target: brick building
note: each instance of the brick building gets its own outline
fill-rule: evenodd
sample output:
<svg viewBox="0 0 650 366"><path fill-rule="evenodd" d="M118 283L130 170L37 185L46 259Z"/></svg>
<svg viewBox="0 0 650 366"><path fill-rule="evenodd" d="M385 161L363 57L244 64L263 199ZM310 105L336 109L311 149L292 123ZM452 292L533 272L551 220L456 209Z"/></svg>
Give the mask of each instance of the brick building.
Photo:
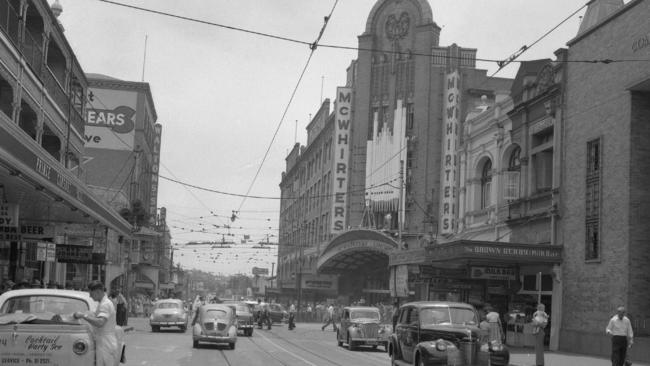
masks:
<svg viewBox="0 0 650 366"><path fill-rule="evenodd" d="M604 328L618 305L627 306L635 333L635 344L631 349L633 360L650 360L650 290L650 270L647 265L650 260L650 192L647 187L650 180L650 132L648 121L650 117L650 68L647 62L596 63L578 62L593 60L650 60L650 1L634 0L625 4L621 1L597 1L591 4L578 35L568 43L567 85L566 104L563 180L560 189L564 225L560 236L566 249L562 274L564 291L561 342L562 349L593 354L609 355L609 341L604 333Z"/></svg>

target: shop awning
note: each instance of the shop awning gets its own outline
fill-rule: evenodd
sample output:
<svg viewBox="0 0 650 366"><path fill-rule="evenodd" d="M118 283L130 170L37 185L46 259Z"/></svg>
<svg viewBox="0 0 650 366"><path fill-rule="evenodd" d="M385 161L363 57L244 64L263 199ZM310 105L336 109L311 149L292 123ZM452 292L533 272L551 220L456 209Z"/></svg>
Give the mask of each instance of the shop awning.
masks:
<svg viewBox="0 0 650 366"><path fill-rule="evenodd" d="M556 264L562 262L563 252L563 247L540 244L529 244L463 240L431 246L427 248L427 262L457 264L480 263L513 263Z"/></svg>
<svg viewBox="0 0 650 366"><path fill-rule="evenodd" d="M317 266L318 273L341 273L354 270L361 268L373 268L378 267L387 268L389 254L398 248L397 242L390 237L378 231L362 229L348 231L335 237L327 246L318 259Z"/></svg>

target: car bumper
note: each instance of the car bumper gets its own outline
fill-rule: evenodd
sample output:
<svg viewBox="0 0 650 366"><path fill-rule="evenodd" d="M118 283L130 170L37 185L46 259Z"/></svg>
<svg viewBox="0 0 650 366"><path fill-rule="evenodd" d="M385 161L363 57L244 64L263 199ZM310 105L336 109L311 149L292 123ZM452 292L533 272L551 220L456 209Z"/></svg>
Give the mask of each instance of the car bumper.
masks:
<svg viewBox="0 0 650 366"><path fill-rule="evenodd" d="M187 321L150 321L150 326L185 326L187 325Z"/></svg>
<svg viewBox="0 0 650 366"><path fill-rule="evenodd" d="M238 324L238 329L249 329L254 328L254 325L252 324Z"/></svg>
<svg viewBox="0 0 650 366"><path fill-rule="evenodd" d="M355 345L359 345L378 346L376 345L386 346L388 342L384 339L376 338L350 338L350 341L355 343Z"/></svg>
<svg viewBox="0 0 650 366"><path fill-rule="evenodd" d="M219 343L236 343L237 337L219 336L202 335L200 336L195 336L192 338L196 341L204 342Z"/></svg>

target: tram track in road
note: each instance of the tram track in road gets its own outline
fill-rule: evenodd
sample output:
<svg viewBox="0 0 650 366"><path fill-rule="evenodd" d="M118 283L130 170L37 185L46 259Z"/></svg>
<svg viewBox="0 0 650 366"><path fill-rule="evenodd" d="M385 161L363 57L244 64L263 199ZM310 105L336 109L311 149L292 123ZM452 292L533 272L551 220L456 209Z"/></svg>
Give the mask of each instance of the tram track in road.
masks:
<svg viewBox="0 0 650 366"><path fill-rule="evenodd" d="M226 355L226 354L223 350L219 350L219 352L223 358L227 365L228 366L233 366L232 364Z"/></svg>
<svg viewBox="0 0 650 366"><path fill-rule="evenodd" d="M280 359L267 350L263 347L251 337L247 337L248 340L258 348L283 366L291 366Z"/></svg>
<svg viewBox="0 0 650 366"><path fill-rule="evenodd" d="M315 352L285 337L283 337L277 333L270 333L275 336L274 339L278 339L294 347L312 355L320 359L325 361L329 364L336 366L348 366L350 363L342 364L337 362L332 360L332 359ZM346 356L356 357L357 359L367 361L369 354L365 353L363 355L352 352L346 353ZM270 343L278 348L288 352L288 351L283 348L276 345L272 342L270 338L260 333L258 333L261 337L266 339ZM373 356L373 358L380 362L385 360L381 360L377 357ZM343 353L340 347L336 347L339 352Z"/></svg>

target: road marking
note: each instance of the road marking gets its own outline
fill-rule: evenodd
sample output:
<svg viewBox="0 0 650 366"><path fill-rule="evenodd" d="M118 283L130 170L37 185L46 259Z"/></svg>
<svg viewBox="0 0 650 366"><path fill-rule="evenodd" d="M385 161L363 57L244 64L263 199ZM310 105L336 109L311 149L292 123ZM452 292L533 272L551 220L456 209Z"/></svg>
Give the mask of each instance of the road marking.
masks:
<svg viewBox="0 0 650 366"><path fill-rule="evenodd" d="M295 358L300 360L311 366L317 366L316 364L312 363L305 359L290 351L289 351L273 342L267 337L260 332L258 334L268 342L277 348L281 350L282 350Z"/></svg>

